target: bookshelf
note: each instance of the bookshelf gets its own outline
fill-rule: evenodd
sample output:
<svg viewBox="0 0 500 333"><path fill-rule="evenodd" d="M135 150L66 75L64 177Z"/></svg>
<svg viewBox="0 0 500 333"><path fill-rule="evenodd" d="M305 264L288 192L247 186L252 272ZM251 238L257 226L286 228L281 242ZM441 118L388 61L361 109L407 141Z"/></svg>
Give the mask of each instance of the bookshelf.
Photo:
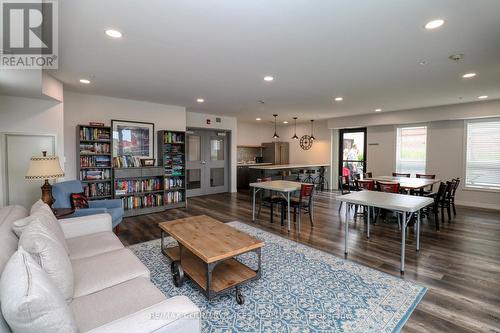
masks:
<svg viewBox="0 0 500 333"><path fill-rule="evenodd" d="M102 126L78 125L76 131L77 141L77 174L82 185L85 195L91 200L108 199L112 198L112 181L111 150L111 128Z"/></svg>
<svg viewBox="0 0 500 333"><path fill-rule="evenodd" d="M186 175L185 136L185 132L175 131L163 130L157 132L158 138L158 156L157 160L159 166L162 166L164 181L165 204L167 209L174 208L186 207Z"/></svg>
<svg viewBox="0 0 500 333"><path fill-rule="evenodd" d="M158 212L165 210L165 205L164 174L163 167L131 167L129 168L114 168L113 194L115 199L121 199L125 210L124 217L133 216Z"/></svg>

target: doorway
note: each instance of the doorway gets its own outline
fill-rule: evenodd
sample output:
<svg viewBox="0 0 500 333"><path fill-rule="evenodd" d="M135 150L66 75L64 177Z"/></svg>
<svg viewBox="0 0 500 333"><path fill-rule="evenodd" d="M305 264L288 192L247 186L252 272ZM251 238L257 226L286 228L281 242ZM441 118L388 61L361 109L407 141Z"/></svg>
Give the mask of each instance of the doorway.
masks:
<svg viewBox="0 0 500 333"><path fill-rule="evenodd" d="M367 128L358 128L354 129L343 129L339 131L339 175L355 177L357 175L362 175L366 170L367 132Z"/></svg>
<svg viewBox="0 0 500 333"><path fill-rule="evenodd" d="M187 189L187 197L228 192L229 186L229 151L228 146L230 139L230 132L222 130L213 130L194 129L186 131L186 151L187 159L186 163Z"/></svg>

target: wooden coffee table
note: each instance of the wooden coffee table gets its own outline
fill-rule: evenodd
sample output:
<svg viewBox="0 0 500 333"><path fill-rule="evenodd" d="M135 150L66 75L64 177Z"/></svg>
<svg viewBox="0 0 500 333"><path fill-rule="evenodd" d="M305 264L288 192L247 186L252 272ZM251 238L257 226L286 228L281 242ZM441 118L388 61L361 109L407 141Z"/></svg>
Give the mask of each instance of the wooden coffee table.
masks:
<svg viewBox="0 0 500 333"><path fill-rule="evenodd" d="M261 249L265 243L232 227L205 215L197 216L159 223L161 231L161 252L172 260L171 269L175 285L180 288L183 284L185 275L198 285L206 296L210 300L218 294L235 287L237 304L244 304L244 298L238 286L261 277ZM234 257L249 252L256 253L259 267L255 270L240 262ZM167 248L164 241L165 235L170 236L178 242L177 246Z"/></svg>

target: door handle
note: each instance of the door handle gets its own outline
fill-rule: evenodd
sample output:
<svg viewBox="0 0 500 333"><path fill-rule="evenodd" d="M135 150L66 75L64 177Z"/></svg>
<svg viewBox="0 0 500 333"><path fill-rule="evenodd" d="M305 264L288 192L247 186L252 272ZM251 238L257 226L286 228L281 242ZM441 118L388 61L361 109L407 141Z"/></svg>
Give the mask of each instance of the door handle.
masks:
<svg viewBox="0 0 500 333"><path fill-rule="evenodd" d="M202 161L199 163L205 165L206 163L206 161Z"/></svg>

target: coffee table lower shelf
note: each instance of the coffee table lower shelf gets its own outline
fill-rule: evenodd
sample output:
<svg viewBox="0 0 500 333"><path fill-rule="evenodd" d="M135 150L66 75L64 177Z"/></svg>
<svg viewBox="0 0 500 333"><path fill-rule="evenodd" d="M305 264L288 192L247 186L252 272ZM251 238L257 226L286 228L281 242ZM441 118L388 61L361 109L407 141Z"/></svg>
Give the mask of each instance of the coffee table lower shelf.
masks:
<svg viewBox="0 0 500 333"><path fill-rule="evenodd" d="M236 287L236 299L239 304L244 304L244 298L238 287L242 284L260 278L261 272L261 253L260 248L252 251L257 253L258 259L258 269L254 270L234 258L226 259L209 263L205 262L192 253L187 248L178 246L166 248L162 247L162 253L172 260L172 273L174 276L174 281L178 287L182 286L184 275L188 276L197 285L198 285L209 300L218 294L226 291L231 288ZM182 252L182 257L179 253Z"/></svg>

